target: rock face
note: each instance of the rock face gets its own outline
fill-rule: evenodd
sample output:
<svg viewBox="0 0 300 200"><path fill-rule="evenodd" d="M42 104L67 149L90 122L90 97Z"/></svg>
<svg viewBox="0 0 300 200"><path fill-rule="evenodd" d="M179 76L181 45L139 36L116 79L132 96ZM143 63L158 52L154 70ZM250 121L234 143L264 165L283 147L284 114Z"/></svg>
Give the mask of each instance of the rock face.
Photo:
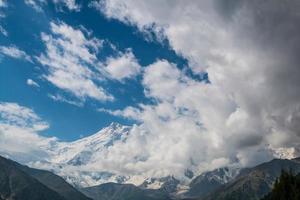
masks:
<svg viewBox="0 0 300 200"><path fill-rule="evenodd" d="M28 199L29 200L39 199L48 200L91 200L78 191L69 184L62 178L52 173L47 171L30 168L19 164L13 161L0 157L0 199L7 199L18 200L16 199L24 200Z"/></svg>
<svg viewBox="0 0 300 200"><path fill-rule="evenodd" d="M194 198L200 198L205 196L216 189L234 179L238 174L240 170L241 169L235 168L223 167L225 168L220 168L215 170L204 173L194 178L189 185L189 189L187 193L184 194L185 197Z"/></svg>
<svg viewBox="0 0 300 200"><path fill-rule="evenodd" d="M253 168L246 169L242 170L238 176L234 179L226 184L221 186L220 188L214 191L204 199L207 200L237 200L241 199L246 200L258 200L271 191L271 189L275 181L280 175L282 170L291 170L295 173L300 173L300 168L299 159L288 160L282 159L274 159L274 160L259 165Z"/></svg>

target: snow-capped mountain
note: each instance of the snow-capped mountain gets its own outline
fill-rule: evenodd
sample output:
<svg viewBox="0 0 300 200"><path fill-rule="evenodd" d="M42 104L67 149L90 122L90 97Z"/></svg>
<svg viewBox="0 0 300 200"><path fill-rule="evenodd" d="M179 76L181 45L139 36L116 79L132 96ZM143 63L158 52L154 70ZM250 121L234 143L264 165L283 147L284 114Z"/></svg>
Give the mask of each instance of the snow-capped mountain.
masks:
<svg viewBox="0 0 300 200"><path fill-rule="evenodd" d="M89 187L109 182L122 183L133 183L142 188L147 189L156 189L163 188L167 190L171 193L184 192L189 181L185 181L184 184L177 180L171 175L166 177L155 178L151 177L133 177L120 175L108 170L91 170L90 166L97 166L98 168L99 161L108 150L111 147L115 144L121 142L125 142L129 135L132 127L128 126L124 126L117 123L112 123L107 127L92 135L72 142L64 142L56 141L46 148L50 156L46 159L47 160L29 163L33 167L49 170L61 176L70 183L75 186L82 187ZM233 178L238 172L227 168L223 168L208 172L203 174L195 178L191 183L196 185L200 181L204 179L210 183L216 182L219 184L224 184ZM191 171L187 170L185 175L187 179L191 181L194 175Z"/></svg>
<svg viewBox="0 0 300 200"><path fill-rule="evenodd" d="M90 170L86 167L96 162L99 157L111 146L116 142L125 142L130 132L131 126L124 126L117 123L112 123L107 127L92 135L72 142L57 142L53 143L48 147L49 157L46 161L33 162L29 164L33 167L50 170L66 179L70 183L75 186L84 187L97 185L107 182L125 183L128 177L118 175L108 171L98 171Z"/></svg>
<svg viewBox="0 0 300 200"><path fill-rule="evenodd" d="M144 177L137 175L131 177L127 175L125 176L109 170L101 170L99 164L104 155L116 144L126 142L131 132L132 126L124 126L117 123L112 123L107 127L92 135L72 142L53 141L50 145L45 148L49 155L48 157L40 161L34 161L29 164L32 167L49 170L64 178L70 183L75 186L82 187L89 187L109 182L122 183L132 183L144 189L158 189L163 187L172 190L171 193L185 192L189 186L190 192L197 191L202 191L198 188L204 188L208 191L212 188L226 183L236 177L239 172L239 168L226 167L203 173L201 175L194 177L194 173L188 169L185 174L186 180L182 181L175 180L171 175L164 177ZM280 153L285 155L287 151L281 151ZM95 168L91 170L91 166Z"/></svg>
<svg viewBox="0 0 300 200"><path fill-rule="evenodd" d="M73 142L67 142L59 143L51 148L54 153L51 162L56 163L62 163L74 166L84 165L91 161L93 155L98 154L102 152L112 145L117 141L125 141L128 136L131 127L127 126L123 126L119 124L115 123L111 123L109 126L90 136L77 140Z"/></svg>
<svg viewBox="0 0 300 200"><path fill-rule="evenodd" d="M199 178L203 178L208 180L211 181L215 181L221 184L224 184L228 182L234 178L239 174L240 170L240 168L230 167L222 167L224 168L219 168L212 171L206 172L200 175Z"/></svg>
<svg viewBox="0 0 300 200"><path fill-rule="evenodd" d="M180 182L172 176L160 177L156 178L150 177L135 176L133 177L120 175L108 170L91 170L91 166L97 166L98 169L99 160L107 153L108 149L117 143L121 143L126 141L130 134L132 126L124 126L117 123L112 123L107 127L92 135L72 142L64 142L56 141L46 148L50 156L43 161L33 162L29 164L32 167L49 170L62 177L68 182L77 187L89 187L109 182L122 183L131 183L135 184L141 188L148 189L156 189L163 188L171 193L177 192L177 188L181 189L183 186ZM191 171L185 176L191 180Z"/></svg>

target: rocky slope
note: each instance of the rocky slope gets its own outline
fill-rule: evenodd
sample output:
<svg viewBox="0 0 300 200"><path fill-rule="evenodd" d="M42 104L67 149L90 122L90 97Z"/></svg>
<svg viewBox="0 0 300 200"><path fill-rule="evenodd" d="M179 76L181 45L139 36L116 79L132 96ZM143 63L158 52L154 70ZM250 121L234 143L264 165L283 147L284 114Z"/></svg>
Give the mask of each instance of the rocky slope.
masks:
<svg viewBox="0 0 300 200"><path fill-rule="evenodd" d="M225 168L220 168L212 171L206 172L194 178L189 185L189 189L183 196L186 198L198 198L205 197L206 195L232 180L239 174L240 169L239 168L235 168L223 167Z"/></svg>
<svg viewBox="0 0 300 200"><path fill-rule="evenodd" d="M7 200L41 200L39 199L48 200L67 200L56 192L52 190L43 184L20 169L16 163L10 160L0 157L0 199Z"/></svg>
<svg viewBox="0 0 300 200"><path fill-rule="evenodd" d="M271 191L271 189L275 181L280 175L282 170L291 170L295 173L300 173L300 168L299 159L288 160L286 159L275 159L271 161L264 163L252 168L242 170L238 176L234 179L226 184L222 185L219 189L215 190L208 195L204 200L241 200L239 199L248 200L258 200Z"/></svg>

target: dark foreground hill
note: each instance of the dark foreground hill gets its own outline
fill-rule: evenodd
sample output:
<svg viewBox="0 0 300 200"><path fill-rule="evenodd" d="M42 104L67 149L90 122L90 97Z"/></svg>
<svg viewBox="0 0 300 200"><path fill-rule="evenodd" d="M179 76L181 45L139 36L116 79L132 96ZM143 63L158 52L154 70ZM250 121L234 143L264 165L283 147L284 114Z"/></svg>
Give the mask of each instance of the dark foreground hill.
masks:
<svg viewBox="0 0 300 200"><path fill-rule="evenodd" d="M81 190L85 195L90 197L94 199L95 200L170 200L169 194L164 190L162 189L155 190L147 189L143 189L131 184L106 183L98 186L84 188Z"/></svg>
<svg viewBox="0 0 300 200"><path fill-rule="evenodd" d="M14 200L78 200L92 200L85 196L74 188L63 179L60 177L50 172L44 170L40 170L31 168L18 164L18 163L2 157L0 155L0 200L7 200L5 199Z"/></svg>
<svg viewBox="0 0 300 200"><path fill-rule="evenodd" d="M50 189L46 186L41 183L34 178L27 174L25 172L18 168L16 163L1 157L0 158L0 199L3 200L42 200L40 199L47 200L66 200L56 192Z"/></svg>

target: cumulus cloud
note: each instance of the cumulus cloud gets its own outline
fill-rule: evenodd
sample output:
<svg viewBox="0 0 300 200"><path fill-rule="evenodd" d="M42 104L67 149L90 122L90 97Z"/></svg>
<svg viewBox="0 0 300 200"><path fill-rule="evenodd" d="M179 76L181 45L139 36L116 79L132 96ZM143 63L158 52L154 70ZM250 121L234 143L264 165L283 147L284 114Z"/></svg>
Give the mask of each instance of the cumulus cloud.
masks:
<svg viewBox="0 0 300 200"><path fill-rule="evenodd" d="M47 67L48 74L44 76L48 81L57 87L72 94L83 101L87 98L90 98L102 101L110 101L114 98L104 90L99 84L103 76L99 72L96 67L98 64L97 56L96 55L102 45L102 41L96 38L90 37L80 29L75 29L62 22L58 23L51 22L51 28L52 34L42 33L41 36L46 46L46 52L41 54L37 59L41 64Z"/></svg>
<svg viewBox="0 0 300 200"><path fill-rule="evenodd" d="M32 62L32 60L30 56L26 54L27 53L23 51L18 48L18 47L12 45L10 46L0 46L0 52L3 56L4 55L14 58L18 59L22 59L26 60L30 62Z"/></svg>
<svg viewBox="0 0 300 200"><path fill-rule="evenodd" d="M120 166L116 170L133 173L135 171L152 175L173 173L179 176L187 168L200 171L234 163L238 163L243 166L250 166L273 157L275 149L283 149L298 148L300 140L298 123L300 114L300 93L299 89L300 79L299 57L297 53L300 45L299 32L300 17L298 13L300 6L299 2L295 0L290 0L283 2L278 0L256 1L246 1L240 0L232 1L229 5L221 1L133 1L105 0L92 3L109 18L115 18L128 24L137 26L141 31L154 24L162 29L172 48L179 54L188 59L189 65L194 73L208 72L210 84L196 81L179 71L175 65L166 61L159 61L145 68L143 82L145 89L145 94L156 102L154 105L140 105L136 112L130 114L125 110L107 111L111 114L134 118L141 122L125 145L121 143L110 150L107 159L112 163L109 167Z"/></svg>
<svg viewBox="0 0 300 200"><path fill-rule="evenodd" d="M4 102L0 102L0 154L10 157L19 161L25 163L29 161L41 160L49 156L45 149L51 142L57 140L54 138L46 138L39 135L39 132L46 130L49 126L49 124L41 119L32 109L22 106L16 103Z"/></svg>
<svg viewBox="0 0 300 200"><path fill-rule="evenodd" d="M27 79L26 84L27 82L27 85L35 87L40 87L39 84L31 79Z"/></svg>
<svg viewBox="0 0 300 200"><path fill-rule="evenodd" d="M108 76L114 79L120 80L120 81L134 77L141 72L141 66L139 65L137 60L130 49L128 51L124 53L118 53L120 54L116 57L108 57L103 67L105 72L108 73Z"/></svg>
<svg viewBox="0 0 300 200"><path fill-rule="evenodd" d="M111 114L137 120L140 125L133 128L130 138L124 143L119 143L113 146L97 165L108 165L110 169L116 170L120 173L135 175L140 174L146 177L157 177L166 176L172 174L179 178L184 179L184 172L188 169L198 173L205 170L230 164L230 158L227 157L226 143L220 137L227 137L221 132L214 132L223 127L217 127L218 124L224 124L224 116L229 115L235 108L233 102L226 102L226 97L217 92L217 89L205 83L195 81L185 75L177 69L175 65L163 60L146 67L144 74L143 83L148 97L156 99L157 104L153 105L141 105L137 108L129 107L124 110L110 111L100 109ZM217 106L220 108L226 107L227 109L217 113L212 113ZM194 92L200 90L204 92Z"/></svg>

